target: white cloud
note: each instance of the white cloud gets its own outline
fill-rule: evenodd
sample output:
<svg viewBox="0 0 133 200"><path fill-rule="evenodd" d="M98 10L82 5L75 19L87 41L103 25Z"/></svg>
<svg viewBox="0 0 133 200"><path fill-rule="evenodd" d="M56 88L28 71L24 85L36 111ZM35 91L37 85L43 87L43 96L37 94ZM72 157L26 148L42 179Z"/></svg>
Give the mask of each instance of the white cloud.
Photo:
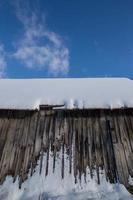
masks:
<svg viewBox="0 0 133 200"><path fill-rule="evenodd" d="M67 74L69 70L69 50L64 44L60 36L54 32L51 31L46 28L44 16L39 13L34 11L34 12L27 8L21 8L20 4L19 2L16 6L16 15L20 22L23 24L24 28L24 33L21 39L20 38L18 42L16 45L16 52L14 53L14 57L18 60L22 62L25 66L32 69L41 70L46 70L51 74L55 76L59 74Z"/></svg>
<svg viewBox="0 0 133 200"><path fill-rule="evenodd" d="M7 66L6 59L6 54L4 50L4 47L1 43L0 46L0 78L4 77L5 75L5 70Z"/></svg>

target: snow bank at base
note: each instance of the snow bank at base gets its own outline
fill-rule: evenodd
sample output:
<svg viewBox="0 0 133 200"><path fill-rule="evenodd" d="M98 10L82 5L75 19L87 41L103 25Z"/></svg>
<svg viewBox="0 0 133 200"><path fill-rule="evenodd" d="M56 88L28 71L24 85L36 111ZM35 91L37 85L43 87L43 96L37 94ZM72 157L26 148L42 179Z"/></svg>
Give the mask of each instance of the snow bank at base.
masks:
<svg viewBox="0 0 133 200"><path fill-rule="evenodd" d="M42 173L43 174L39 175L39 164L38 166L35 173L25 182L23 184L21 189L18 189L18 180L14 183L12 183L12 178L7 176L6 180L2 186L0 186L0 199L5 200L39 200L37 199L46 200L50 200L54 199L59 200L115 200L133 200L133 196L130 194L128 192L123 185L117 184L112 184L108 183L105 179L104 173L102 170L100 175L101 183L102 184L98 185L97 182L96 174L95 173L93 180L90 178L89 169L87 169L87 175L86 182L85 184L84 177L85 176L82 176L82 180L76 184L75 185L74 180L73 171L71 175L70 175L68 171L69 167L69 162L66 155L65 170L65 178L61 179L61 155L62 154L58 155L58 161L56 164L55 172L53 174L52 170L53 162L53 158L54 157L50 156L49 163L49 173L47 177L45 177L46 160L46 156L44 154L43 163Z"/></svg>
<svg viewBox="0 0 133 200"><path fill-rule="evenodd" d="M133 107L133 81L129 79L125 78L77 78L73 79L72 78L68 79L10 79L0 79L0 108L27 108L29 109L38 108L40 104L65 104L65 107L70 108L76 108L74 107L83 108L109 108L107 107L116 108L127 106L128 107Z"/></svg>

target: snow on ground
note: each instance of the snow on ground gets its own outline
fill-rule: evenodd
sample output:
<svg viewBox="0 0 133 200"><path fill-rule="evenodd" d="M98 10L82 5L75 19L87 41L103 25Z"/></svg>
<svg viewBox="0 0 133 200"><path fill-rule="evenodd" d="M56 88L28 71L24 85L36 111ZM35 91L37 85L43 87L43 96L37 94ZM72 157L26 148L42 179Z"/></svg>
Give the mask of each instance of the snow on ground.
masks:
<svg viewBox="0 0 133 200"><path fill-rule="evenodd" d="M0 186L0 199L5 200L133 200L133 195L129 194L123 185L119 184L111 184L105 181L104 171L101 171L100 180L101 178L101 183L99 186L97 183L96 173L93 180L90 178L89 169L87 169L87 178L85 183L83 175L82 181L75 184L74 181L73 171L71 176L68 171L69 167L69 163L66 155L65 164L65 178L61 180L61 154L59 154L56 164L55 172L53 174L52 170L53 162L53 158L51 154L49 164L49 175L45 178L46 157L44 154L43 161L43 168L41 176L39 173L39 165L37 166L36 171L33 176L28 178L27 182L24 182L21 189L18 188L18 181L12 184L12 178L8 177L2 186Z"/></svg>
<svg viewBox="0 0 133 200"><path fill-rule="evenodd" d="M117 108L125 106L129 107L133 107L133 80L125 78L77 78L73 79L71 78L67 79L68 78L64 79L0 79L0 108L27 108L31 109L34 108L38 108L40 104L65 104L65 107L72 108L76 107L80 108L84 107L85 108L106 108L110 107L113 108Z"/></svg>

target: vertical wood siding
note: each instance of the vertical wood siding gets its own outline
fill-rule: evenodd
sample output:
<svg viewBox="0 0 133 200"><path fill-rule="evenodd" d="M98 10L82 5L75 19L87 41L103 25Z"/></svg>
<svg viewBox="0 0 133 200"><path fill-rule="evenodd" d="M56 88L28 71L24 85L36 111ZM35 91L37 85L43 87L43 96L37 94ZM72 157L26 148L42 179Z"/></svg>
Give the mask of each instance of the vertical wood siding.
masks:
<svg viewBox="0 0 133 200"><path fill-rule="evenodd" d="M131 187L128 182L129 175L133 178L133 109L119 109L111 110L107 109L81 110L64 110L60 109L52 110L44 110L37 111L13 110L1 110L0 113L0 183L2 184L7 175L12 175L14 182L19 176L19 188L28 177L29 168L31 176L34 172L38 159L40 159L40 174L42 171L42 166L43 154L45 151L47 156L46 163L46 168L44 176L48 176L49 172L49 160L50 152L53 152L53 174L56 167L56 160L57 152L61 150L62 156L61 161L62 165L60 171L63 179L65 174L64 167L65 161L64 154L67 153L69 161L69 172L72 173L72 166L74 171L75 182L79 179L81 179L82 174L86 179L86 168L89 167L91 179L96 171L97 177L97 183L100 184L99 169L104 169L107 181L111 183L119 182L123 184L131 191ZM73 159L73 165L71 164Z"/></svg>

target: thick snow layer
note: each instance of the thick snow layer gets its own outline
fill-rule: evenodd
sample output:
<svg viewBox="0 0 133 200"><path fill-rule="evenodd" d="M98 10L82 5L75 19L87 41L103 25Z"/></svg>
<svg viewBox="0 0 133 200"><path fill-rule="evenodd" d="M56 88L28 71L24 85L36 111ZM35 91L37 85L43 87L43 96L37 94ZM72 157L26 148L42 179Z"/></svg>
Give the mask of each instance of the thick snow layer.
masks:
<svg viewBox="0 0 133 200"><path fill-rule="evenodd" d="M133 107L133 80L125 78L77 78L73 79L72 78L68 79L0 79L0 108L26 108L30 109L34 108L38 108L40 104L65 104L65 107L70 108L78 107L79 108L106 108L110 107L113 108L117 108L126 106L129 107Z"/></svg>
<svg viewBox="0 0 133 200"><path fill-rule="evenodd" d="M52 169L53 163L53 158L54 157L50 156L49 163L49 173L47 177L45 177L46 161L46 157L44 154L42 172L40 176L39 171L39 164L35 173L25 182L23 184L21 189L18 188L18 179L14 184L12 178L8 177L2 186L0 186L0 199L5 200L133 200L133 195L129 194L124 186L119 184L111 184L107 182L104 175L104 171L101 171L100 177L101 183L99 186L97 183L96 173L94 176L92 181L90 177L89 168L87 171L86 184L83 175L81 182L74 184L74 178L73 171L71 175L69 173L69 162L66 156L65 163L65 175L64 179L61 179L61 155L58 155L58 161L56 164L55 172L53 173Z"/></svg>

